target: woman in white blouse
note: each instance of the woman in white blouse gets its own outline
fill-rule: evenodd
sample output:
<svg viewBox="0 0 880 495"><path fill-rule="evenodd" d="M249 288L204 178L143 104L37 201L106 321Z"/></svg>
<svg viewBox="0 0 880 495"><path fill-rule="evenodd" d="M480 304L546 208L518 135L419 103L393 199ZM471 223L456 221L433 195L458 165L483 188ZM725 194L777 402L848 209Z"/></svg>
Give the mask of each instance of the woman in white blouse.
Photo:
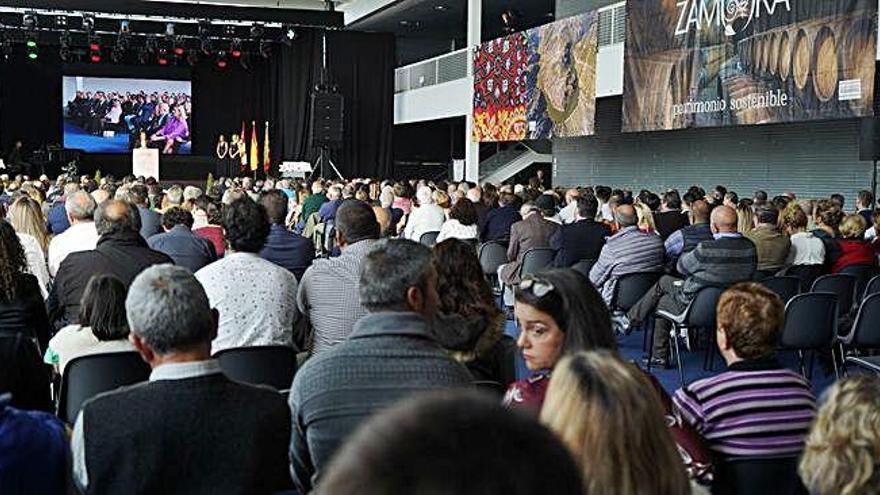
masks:
<svg viewBox="0 0 880 495"><path fill-rule="evenodd" d="M446 239L455 238L464 240L471 239L478 239L479 232L477 211L472 202L466 198L460 198L452 207L449 213L449 219L443 223L437 238L437 243L441 242Z"/></svg>
<svg viewBox="0 0 880 495"><path fill-rule="evenodd" d="M8 218L18 236L26 255L28 266L28 271L37 278L44 299L48 298L48 290L50 279L46 262L46 250L48 246L48 234L46 228L46 223L39 204L28 196L21 196L13 202L9 209Z"/></svg>
<svg viewBox="0 0 880 495"><path fill-rule="evenodd" d="M807 230L808 219L806 214L797 203L790 203L782 213L781 222L787 233L790 237L791 245L786 265L823 265L826 255L824 243Z"/></svg>

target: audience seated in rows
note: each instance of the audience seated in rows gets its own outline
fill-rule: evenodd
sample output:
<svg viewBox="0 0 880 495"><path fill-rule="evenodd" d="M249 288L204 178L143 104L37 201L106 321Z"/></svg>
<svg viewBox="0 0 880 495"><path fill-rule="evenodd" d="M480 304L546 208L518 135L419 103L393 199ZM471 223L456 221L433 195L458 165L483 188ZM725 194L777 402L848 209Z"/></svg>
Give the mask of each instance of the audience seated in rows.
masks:
<svg viewBox="0 0 880 495"><path fill-rule="evenodd" d="M296 276L297 280L302 280L304 272L313 262L315 255L315 246L311 240L287 229L285 224L288 213L288 201L286 195L277 189L264 193L260 201L267 213L271 225L269 234L263 247L260 252L261 257L286 269ZM336 210L333 210L333 217L335 221ZM328 202L324 206L332 204Z"/></svg>
<svg viewBox="0 0 880 495"><path fill-rule="evenodd" d="M682 200L678 191L672 190L664 193L660 208L653 216L653 219L658 233L665 242L675 232L689 225L691 222L688 215L682 211Z"/></svg>
<svg viewBox="0 0 880 495"><path fill-rule="evenodd" d="M51 282L49 273L47 268L46 257L49 241L39 202L27 196L21 196L10 205L8 211L8 219L15 230L25 252L28 266L28 272L37 278L41 294L45 300L48 296L49 287Z"/></svg>
<svg viewBox="0 0 880 495"><path fill-rule="evenodd" d="M485 225L482 228L480 237L483 242L494 241L508 241L510 237L511 227L522 219L518 202L518 197L511 193L502 193L499 197L499 204L498 208L492 209L487 213Z"/></svg>
<svg viewBox="0 0 880 495"><path fill-rule="evenodd" d="M479 220L476 208L471 200L463 198L455 202L449 212L448 219L444 221L435 242L441 242L447 239L453 238L478 242L479 238Z"/></svg>
<svg viewBox="0 0 880 495"><path fill-rule="evenodd" d="M865 223L861 215L853 214L845 217L842 222L839 228L840 238L837 243L840 249L840 255L831 266L831 273L837 273L849 266L858 265L866 265L871 266L876 265L876 255L873 248L869 242L864 239L865 227Z"/></svg>
<svg viewBox="0 0 880 495"><path fill-rule="evenodd" d="M781 223L790 239L791 247L785 264L791 266L821 266L825 259L825 244L812 233L807 231L808 217L798 203L790 203L781 214Z"/></svg>
<svg viewBox="0 0 880 495"><path fill-rule="evenodd" d="M432 336L431 324L438 310L437 277L429 248L409 240L385 240L365 255L360 273L359 299L370 313L358 321L347 340L309 359L295 376L290 394L290 405L293 416L293 434L290 445L291 469L295 483L301 492L307 493L314 487L330 459L350 434L373 413L415 392L467 385L473 380L465 367L453 361ZM339 216L343 215L346 205L341 206Z"/></svg>
<svg viewBox="0 0 880 495"><path fill-rule="evenodd" d="M424 233L435 231L440 231L446 219L443 208L436 204L432 195L431 189L427 187L422 187L417 190L416 196L419 206L414 208L407 214L406 227L403 231L402 237L418 242Z"/></svg>
<svg viewBox="0 0 880 495"><path fill-rule="evenodd" d="M554 266L559 267L570 267L582 260L598 260L602 249L611 232L608 226L595 220L598 214L598 202L594 196L588 195L584 197L576 197L569 206L574 205L572 220L563 224L550 238L550 247L556 251Z"/></svg>
<svg viewBox="0 0 880 495"><path fill-rule="evenodd" d="M91 278L84 291L80 306L79 323L67 326L58 331L49 342L44 357L44 362L53 366L58 374L62 375L68 362L77 357L94 354L130 351L134 350L128 339L129 332L124 307L127 291L123 283L111 275L99 275Z"/></svg>
<svg viewBox="0 0 880 495"><path fill-rule="evenodd" d="M754 243L757 254L757 270L760 276L765 277L773 276L778 271L785 267L791 246L791 242L788 236L779 229L779 212L772 206L756 209L754 218L755 224L753 229L745 233L745 237Z"/></svg>
<svg viewBox="0 0 880 495"><path fill-rule="evenodd" d="M521 280L520 273L526 253L535 248L550 248L550 239L560 227L558 223L546 219L555 215L555 203L550 195L540 195L534 203L527 203L523 205L520 212L523 219L513 224L510 230L510 240L507 252L508 263L501 265L498 270L498 276L504 287L504 302L506 306L513 306L513 289Z"/></svg>
<svg viewBox="0 0 880 495"><path fill-rule="evenodd" d="M76 252L92 250L96 247L99 237L94 220L94 215L97 205L91 195L84 191L77 191L66 197L64 205L70 227L63 232L54 236L49 244L48 253L48 270L51 277L56 277L59 267L69 254Z"/></svg>
<svg viewBox="0 0 880 495"><path fill-rule="evenodd" d="M235 201L227 208L223 222L228 248L224 258L206 266L195 273L195 277L202 285L213 308L220 312L217 334L212 346L214 352L236 347L276 345L294 347L294 326L298 317L296 298L298 284L296 278L290 271L262 258L258 254L263 248L270 231L269 219L264 207L245 196Z"/></svg>
<svg viewBox="0 0 880 495"><path fill-rule="evenodd" d="M284 454L290 431L290 414L281 396L275 391L231 381L223 375L217 362L210 359L211 343L217 332L217 311L211 309L203 288L187 269L170 265L159 265L144 270L132 283L126 300L131 342L152 369L149 381L99 396L86 402L74 425L72 443L74 480L81 489L94 493L123 490L128 493L267 493L286 488L290 483Z"/></svg>
<svg viewBox="0 0 880 495"><path fill-rule="evenodd" d="M140 234L144 239L148 239L152 236L162 232L162 222L161 224L162 215L158 212L149 208L149 194L146 186L139 184L135 184L130 187L128 192L130 201L136 206L141 220Z"/></svg>
<svg viewBox="0 0 880 495"><path fill-rule="evenodd" d="M69 464L69 449L66 429L62 421L48 412L22 410L11 405L12 395L7 393L0 395L0 486L4 493L19 494L58 494L65 493L65 483L68 478Z"/></svg>
<svg viewBox="0 0 880 495"><path fill-rule="evenodd" d="M690 223L669 235L664 244L668 267L673 273L681 255L691 252L702 242L713 238L710 222L710 216L711 208L705 200L695 200L692 204L688 215Z"/></svg>
<svg viewBox="0 0 880 495"><path fill-rule="evenodd" d="M223 219L223 211L222 206L214 199L206 196L202 196L194 201L193 206L193 214L194 218L193 233L211 242L218 259L225 255L226 241L222 225Z"/></svg>
<svg viewBox="0 0 880 495"><path fill-rule="evenodd" d="M185 267L194 273L217 259L213 244L209 241L194 234L192 230L193 222L192 214L180 207L172 207L165 211L161 218L163 233L156 234L147 239L147 244L151 249L168 255L175 264Z"/></svg>
<svg viewBox="0 0 880 495"><path fill-rule="evenodd" d="M97 207L95 215L95 226L100 237L94 250L71 253L61 262L47 304L50 318L56 329L78 322L80 300L90 278L95 275L106 274L115 276L127 286L131 283L135 276L148 266L172 262L171 258L164 254L150 249L145 241L134 227L137 211L135 207L121 200L109 200Z"/></svg>
<svg viewBox="0 0 880 495"><path fill-rule="evenodd" d="M72 181L63 185L63 195L59 196L50 208L47 214L47 227L50 234L57 235L62 233L70 227L70 222L66 207L66 199L80 190L80 184Z"/></svg>

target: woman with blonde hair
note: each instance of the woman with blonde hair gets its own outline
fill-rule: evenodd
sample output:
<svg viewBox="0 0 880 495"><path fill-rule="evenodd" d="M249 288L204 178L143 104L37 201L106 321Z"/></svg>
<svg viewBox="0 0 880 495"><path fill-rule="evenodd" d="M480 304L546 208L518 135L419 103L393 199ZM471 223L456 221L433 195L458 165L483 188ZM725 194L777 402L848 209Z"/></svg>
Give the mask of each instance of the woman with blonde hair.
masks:
<svg viewBox="0 0 880 495"><path fill-rule="evenodd" d="M831 266L831 273L838 273L845 267L856 265L864 266L871 270L876 267L876 257L871 243L863 238L866 230L866 222L860 214L852 214L845 216L839 227L840 238L838 242L840 250L840 255Z"/></svg>
<svg viewBox="0 0 880 495"><path fill-rule="evenodd" d="M614 493L624 495L649 493L657 495L680 495L692 492L674 441L666 426L660 402L643 374L610 351L582 351L563 358L555 369L540 416L541 422L557 434L573 455L582 470L585 495Z"/></svg>
<svg viewBox="0 0 880 495"><path fill-rule="evenodd" d="M861 495L876 494L880 488L880 377L863 375L840 380L828 390L824 404L820 408L816 419L809 434L799 468L800 477L811 493L819 495Z"/></svg>
<svg viewBox="0 0 880 495"><path fill-rule="evenodd" d="M755 228L755 215L751 205L744 201L740 201L736 208L737 218L737 231L742 234L745 234Z"/></svg>
<svg viewBox="0 0 880 495"><path fill-rule="evenodd" d="M646 204L639 201L636 201L633 206L636 211L638 221L637 226L640 231L651 234L656 233L656 227L652 211Z"/></svg>
<svg viewBox="0 0 880 495"><path fill-rule="evenodd" d="M46 261L46 254L49 241L45 221L38 203L27 196L21 196L9 206L8 217L10 222L16 232L24 251L27 262L28 272L37 278L41 293L44 299L48 298L48 289L50 282L50 277Z"/></svg>

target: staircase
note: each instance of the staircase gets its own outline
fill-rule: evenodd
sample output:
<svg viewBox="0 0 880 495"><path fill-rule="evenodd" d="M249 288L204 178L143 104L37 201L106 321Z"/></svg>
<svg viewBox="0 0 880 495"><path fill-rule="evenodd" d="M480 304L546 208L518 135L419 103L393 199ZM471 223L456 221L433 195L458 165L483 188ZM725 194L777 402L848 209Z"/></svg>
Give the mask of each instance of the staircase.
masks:
<svg viewBox="0 0 880 495"><path fill-rule="evenodd" d="M536 141L526 144L521 142L512 147L498 152L480 163L480 183L488 183L499 184L535 163L552 163L552 156L548 144Z"/></svg>

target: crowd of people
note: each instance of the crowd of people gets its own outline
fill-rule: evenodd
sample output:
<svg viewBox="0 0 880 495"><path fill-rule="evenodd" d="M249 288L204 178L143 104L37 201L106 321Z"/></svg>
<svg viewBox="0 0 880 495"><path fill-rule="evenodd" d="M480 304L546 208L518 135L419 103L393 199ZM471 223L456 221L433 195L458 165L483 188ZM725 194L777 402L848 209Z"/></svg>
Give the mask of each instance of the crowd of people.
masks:
<svg viewBox="0 0 880 495"><path fill-rule="evenodd" d="M724 188L634 192L602 186L551 189L535 177L529 184L503 185L424 181L219 178L202 186L159 183L147 177L0 178L0 384L0 488L8 493L61 493L67 479L87 493L387 493L699 494L718 489L724 464L735 459L790 459L798 466L796 475L812 494L875 494L880 482L880 378L863 374L839 380L818 401L811 381L784 366L777 352L785 303L759 281L778 272L795 275L804 282L857 265L873 272L879 259L874 198L864 190L848 210L842 196L805 200L789 192L773 197L759 190L746 200ZM727 369L676 390L666 390L650 369L669 366L669 323L656 319L653 346L643 366L626 360L618 349L619 339L662 310L681 311L704 286L725 289L717 306L716 343ZM109 352L137 352L152 370L149 381L90 399L70 426L55 417L52 389L74 358ZM278 345L297 351L299 367L287 391L247 385L226 378L213 354L227 349ZM659 281L624 315L608 309L618 279L634 272L657 272ZM506 260L494 275L484 273L476 247L489 241L505 246ZM552 268L523 274L525 254L538 247L553 250ZM514 362L518 351L530 375L517 377Z"/></svg>
<svg viewBox="0 0 880 495"><path fill-rule="evenodd" d="M106 130L128 135L130 147L134 147L141 133L145 135L148 146L158 148L165 154L175 153L182 144L190 141L189 120L192 109L191 97L183 93L153 92L148 94L142 91L135 93L129 92L123 93L115 91L107 92L98 90L93 93L89 91L77 91L73 99L66 103L66 119L86 133L101 136Z"/></svg>

